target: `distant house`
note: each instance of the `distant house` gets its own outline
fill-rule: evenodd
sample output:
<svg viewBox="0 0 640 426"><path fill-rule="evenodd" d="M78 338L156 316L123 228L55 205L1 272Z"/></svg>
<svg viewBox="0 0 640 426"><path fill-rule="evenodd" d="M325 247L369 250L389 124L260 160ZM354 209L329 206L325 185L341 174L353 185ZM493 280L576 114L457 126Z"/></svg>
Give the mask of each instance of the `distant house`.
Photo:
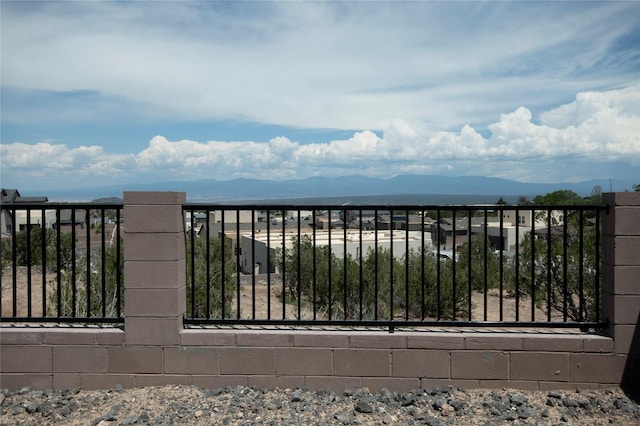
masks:
<svg viewBox="0 0 640 426"><path fill-rule="evenodd" d="M27 218L27 211L22 211L18 212L10 207L15 206L19 206L41 204L48 202L48 197L40 196L25 197L21 195L17 189L6 189L2 188L0 191L0 205L2 208L0 216L0 231L2 235L9 235L16 230L21 230L25 228L29 222L33 226L42 226L42 210L32 210L29 214L29 218ZM45 226L48 220L44 218ZM46 211L45 216L50 215Z"/></svg>

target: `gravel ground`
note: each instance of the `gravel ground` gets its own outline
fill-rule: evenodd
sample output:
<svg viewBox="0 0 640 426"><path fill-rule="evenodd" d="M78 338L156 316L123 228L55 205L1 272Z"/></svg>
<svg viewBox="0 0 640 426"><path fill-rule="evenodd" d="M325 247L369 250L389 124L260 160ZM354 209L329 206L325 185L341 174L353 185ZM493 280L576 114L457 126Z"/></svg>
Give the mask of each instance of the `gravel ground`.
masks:
<svg viewBox="0 0 640 426"><path fill-rule="evenodd" d="M423 389L400 394L384 390L374 393L366 389L349 390L340 395L330 391L308 391L303 389L265 390L243 387L208 390L190 386L171 386L140 388L124 390L118 386L111 390L87 391L79 389L55 390L33 390L26 388L16 392L1 391L0 396L1 415L0 420L1 425L127 425L150 424L296 425L407 424L446 425L450 424L477 425L511 424L518 425L640 425L640 409L638 395L628 394L617 388L598 391L569 391L534 392L503 390L467 390L460 388Z"/></svg>

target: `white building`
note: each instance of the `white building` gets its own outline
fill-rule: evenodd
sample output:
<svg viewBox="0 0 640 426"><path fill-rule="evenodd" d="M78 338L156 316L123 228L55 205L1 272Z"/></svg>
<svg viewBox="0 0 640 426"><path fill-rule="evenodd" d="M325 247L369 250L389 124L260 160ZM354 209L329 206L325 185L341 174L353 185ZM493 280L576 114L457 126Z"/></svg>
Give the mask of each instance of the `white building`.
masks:
<svg viewBox="0 0 640 426"><path fill-rule="evenodd" d="M267 273L267 253L270 249L270 260L273 266L271 272L277 272L279 265L275 264L277 252L282 250L283 234L276 232L257 234L252 238L251 234L242 235L241 241L242 261L241 269L250 274L253 265L254 273L259 274ZM359 259L361 252L364 258L370 250L374 250L376 246L376 233L372 231L362 231L362 244L360 240L360 231L347 231L346 238L343 232L333 231L329 240L329 232L315 232L315 247L325 247L330 245L332 254L339 258L343 258L345 251L355 259ZM393 256L399 258L404 257L408 243L409 250L420 250L423 243L423 233L416 231L407 231L377 231L377 246L381 249L390 249L393 243ZM287 233L284 237L286 249L292 249L298 233ZM425 250L431 250L432 242L429 234L425 233L424 238ZM313 241L313 233L301 233L302 238L308 237Z"/></svg>

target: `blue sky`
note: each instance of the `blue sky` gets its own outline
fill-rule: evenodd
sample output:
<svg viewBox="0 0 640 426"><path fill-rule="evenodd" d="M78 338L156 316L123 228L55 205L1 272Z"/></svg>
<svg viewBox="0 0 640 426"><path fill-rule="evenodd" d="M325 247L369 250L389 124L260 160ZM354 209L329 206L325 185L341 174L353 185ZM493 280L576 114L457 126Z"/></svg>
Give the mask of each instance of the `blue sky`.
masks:
<svg viewBox="0 0 640 426"><path fill-rule="evenodd" d="M319 176L361 175L383 177L406 174L477 175L509 178L526 182L572 182L595 178L640 179L640 20L639 2L102 2L1 2L1 186L31 189L89 187L97 185L247 177L266 179L291 179Z"/></svg>

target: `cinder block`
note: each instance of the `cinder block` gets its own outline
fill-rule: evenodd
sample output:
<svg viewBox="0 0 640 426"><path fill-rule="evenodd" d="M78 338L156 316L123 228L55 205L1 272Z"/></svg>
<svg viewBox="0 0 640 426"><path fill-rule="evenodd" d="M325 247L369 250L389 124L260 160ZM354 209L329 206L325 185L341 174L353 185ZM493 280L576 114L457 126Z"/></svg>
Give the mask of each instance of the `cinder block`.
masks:
<svg viewBox="0 0 640 426"><path fill-rule="evenodd" d="M316 391L321 390L331 390L338 394L342 394L347 389L357 389L362 387L362 378L358 377L338 377L316 376L307 376L305 379L305 387L310 390Z"/></svg>
<svg viewBox="0 0 640 426"><path fill-rule="evenodd" d="M610 202L605 202L605 204L611 204L615 206L640 206L640 192L628 192L624 192L606 193L603 194L603 203L605 199Z"/></svg>
<svg viewBox="0 0 640 426"><path fill-rule="evenodd" d="M10 373L14 372L23 373L43 373L41 372L51 373L53 368L52 357L52 348L49 346L10 346L2 345L0 348L0 371L3 373Z"/></svg>
<svg viewBox="0 0 640 426"><path fill-rule="evenodd" d="M39 345L41 342L41 332L37 331L30 331L24 328L4 328L0 333L0 345Z"/></svg>
<svg viewBox="0 0 640 426"><path fill-rule="evenodd" d="M562 352L583 352L583 342L582 335L577 335L557 334L555 335L530 335L524 338L524 351L531 351Z"/></svg>
<svg viewBox="0 0 640 426"><path fill-rule="evenodd" d="M640 324L640 295L635 296L627 295L617 295L615 301L616 308L615 317L615 325L624 324L628 324L633 325Z"/></svg>
<svg viewBox="0 0 640 426"><path fill-rule="evenodd" d="M487 333L477 334L465 333L465 348L473 350L477 349L488 350L523 350L523 339L519 333L517 336L501 335Z"/></svg>
<svg viewBox="0 0 640 426"><path fill-rule="evenodd" d="M420 379L414 378L408 378L386 377L382 378L378 377L370 378L362 377L361 386L367 388L372 392L376 392L385 389L395 392L401 393L402 392L407 392L419 389L421 384Z"/></svg>
<svg viewBox="0 0 640 426"><path fill-rule="evenodd" d="M227 375L221 376L199 375L193 375L191 378L192 385L207 389L223 388L229 386L233 387L238 386L248 386L247 376Z"/></svg>
<svg viewBox="0 0 640 426"><path fill-rule="evenodd" d="M21 374L23 373L8 374L3 371L0 375L0 387L12 391L18 390L24 387L29 387L35 389L51 389L53 385L51 374Z"/></svg>
<svg viewBox="0 0 640 426"><path fill-rule="evenodd" d="M584 353L582 354L570 354L570 368L569 381L574 382L597 383L620 383L624 373L627 359L627 357L622 355Z"/></svg>
<svg viewBox="0 0 640 426"><path fill-rule="evenodd" d="M275 375L276 371L275 349L269 348L227 348L220 348L220 373L223 375Z"/></svg>
<svg viewBox="0 0 640 426"><path fill-rule="evenodd" d="M397 377L424 378L450 378L450 367L449 354L447 351L427 350L394 350L392 353L392 376Z"/></svg>
<svg viewBox="0 0 640 426"><path fill-rule="evenodd" d="M480 388L487 389L507 389L522 390L535 391L539 390L539 385L537 381L530 381L508 380L480 380L479 384Z"/></svg>
<svg viewBox="0 0 640 426"><path fill-rule="evenodd" d="M236 346L236 331L232 330L208 330L186 329L181 331L180 336L180 345L185 346Z"/></svg>
<svg viewBox="0 0 640 426"><path fill-rule="evenodd" d="M584 352L611 353L615 352L614 351L614 341L611 337L605 336L600 336L593 335L589 336L586 336L583 338Z"/></svg>
<svg viewBox="0 0 640 426"><path fill-rule="evenodd" d="M465 340L461 333L451 334L437 332L435 333L416 334L407 336L407 345L409 349L448 349L453 350L460 349L464 349L465 345Z"/></svg>
<svg viewBox="0 0 640 426"><path fill-rule="evenodd" d="M334 353L334 374L337 376L383 377L390 376L391 370L391 360L390 351L373 349L336 349Z"/></svg>
<svg viewBox="0 0 640 426"><path fill-rule="evenodd" d="M184 287L179 289L125 289L125 313L126 317L177 317L185 314L186 306L186 290Z"/></svg>
<svg viewBox="0 0 640 426"><path fill-rule="evenodd" d="M144 345L167 346L178 345L180 338L180 333L183 327L183 322L181 316L174 319L166 318L125 317L125 330L126 328L125 341L126 345Z"/></svg>
<svg viewBox="0 0 640 426"><path fill-rule="evenodd" d="M333 374L333 352L331 349L315 348L278 348L276 351L276 373L280 376L288 376L292 375L307 376L311 375L316 376L321 376L325 375L330 376Z"/></svg>
<svg viewBox="0 0 640 426"><path fill-rule="evenodd" d="M274 331L266 330L258 333L254 332L239 330L241 331L237 331L236 338L237 344L238 346L257 347L283 347L292 346L292 337L290 333L285 331Z"/></svg>
<svg viewBox="0 0 640 426"><path fill-rule="evenodd" d="M186 260L160 261L137 261L127 259L124 270L127 289L142 288L153 288L157 289L164 288L180 288L186 286Z"/></svg>
<svg viewBox="0 0 640 426"><path fill-rule="evenodd" d="M84 373L99 373L107 371L107 352L105 348L92 346L53 346L53 371L67 373L73 372Z"/></svg>
<svg viewBox="0 0 640 426"><path fill-rule="evenodd" d="M426 389L445 388L451 386L455 388L462 387L466 389L476 389L480 387L480 381L476 380L452 379L426 379L421 379L421 388Z"/></svg>
<svg viewBox="0 0 640 426"><path fill-rule="evenodd" d="M81 374L65 373L57 373L53 375L53 389L69 389L74 388L81 387Z"/></svg>
<svg viewBox="0 0 640 426"><path fill-rule="evenodd" d="M164 375L146 374L144 375L134 375L134 386L137 387L159 386L172 385L191 385L191 375Z"/></svg>
<svg viewBox="0 0 640 426"><path fill-rule="evenodd" d="M247 386L254 387L254 386L259 389L273 389L277 388L282 389L292 389L297 387L301 388L305 386L305 378L302 376L247 376Z"/></svg>
<svg viewBox="0 0 640 426"><path fill-rule="evenodd" d="M127 234L126 239L127 242L124 247L125 261L177 261L185 259L186 251L185 247L184 232L181 233L165 233L161 234L155 233L144 234L138 233ZM125 275L125 284L128 278Z"/></svg>
<svg viewBox="0 0 640 426"><path fill-rule="evenodd" d="M451 377L455 379L504 380L509 380L509 358L508 353L492 351L475 351L457 352L451 352Z"/></svg>
<svg viewBox="0 0 640 426"><path fill-rule="evenodd" d="M160 191L125 191L123 194L123 203L125 206L134 205L153 205L174 204L178 204L182 205L186 203L186 192Z"/></svg>
<svg viewBox="0 0 640 426"><path fill-rule="evenodd" d="M596 390L599 388L597 384L591 383L562 382L551 382L541 381L539 384L539 391L562 390L571 391L575 392L578 387L584 390Z"/></svg>
<svg viewBox="0 0 640 426"><path fill-rule="evenodd" d="M640 295L640 266L617 266L613 269L614 273L615 293L619 295Z"/></svg>
<svg viewBox="0 0 640 426"><path fill-rule="evenodd" d="M369 333L364 333L352 334L350 338L350 346L353 348L368 348L391 349L397 349L395 348L403 349L407 348L407 337L402 334L391 334Z"/></svg>
<svg viewBox="0 0 640 426"><path fill-rule="evenodd" d="M615 209L616 231L617 235L632 236L640 236L640 207L636 206L622 206Z"/></svg>
<svg viewBox="0 0 640 426"><path fill-rule="evenodd" d="M292 335L293 341L293 346L300 347L314 347L337 348L349 348L349 334L328 332L322 333L300 331L302 332L296 332Z"/></svg>
<svg viewBox="0 0 640 426"><path fill-rule="evenodd" d="M99 330L96 336L97 343L98 345L113 346L119 346L124 345L125 339L125 334L123 330L115 328L111 329L103 329Z"/></svg>
<svg viewBox="0 0 640 426"><path fill-rule="evenodd" d="M219 354L217 348L207 347L170 347L164 349L164 372L170 374L200 374L219 375Z"/></svg>
<svg viewBox="0 0 640 426"><path fill-rule="evenodd" d="M127 232L146 233L179 232L184 232L185 223L182 209L182 205L128 205L125 212L126 218L126 224L125 229L130 230Z"/></svg>
<svg viewBox="0 0 640 426"><path fill-rule="evenodd" d="M614 331L614 345L616 354L627 354L631 352L640 353L640 326L636 325L617 325L613 327Z"/></svg>
<svg viewBox="0 0 640 426"><path fill-rule="evenodd" d="M155 347L144 347L112 347L107 349L107 371L111 373L133 373L135 374L154 373L158 374L163 373L163 349Z"/></svg>
<svg viewBox="0 0 640 426"><path fill-rule="evenodd" d="M550 381L568 381L569 377L569 355L566 353L551 353L529 352L515 352L511 354L511 374L510 378L513 380L527 380L539 381L543 380Z"/></svg>
<svg viewBox="0 0 640 426"><path fill-rule="evenodd" d="M80 376L81 382L81 387L86 390L100 390L111 389L118 385L122 386L124 388L129 389L135 387L134 375L130 374L84 374Z"/></svg>
<svg viewBox="0 0 640 426"><path fill-rule="evenodd" d="M95 345L97 340L97 329L52 329L42 333L42 343L45 344L62 345L60 344L69 345Z"/></svg>
<svg viewBox="0 0 640 426"><path fill-rule="evenodd" d="M640 266L640 256L637 254L640 253L640 239L636 236L618 236L615 241L615 264L618 266Z"/></svg>

